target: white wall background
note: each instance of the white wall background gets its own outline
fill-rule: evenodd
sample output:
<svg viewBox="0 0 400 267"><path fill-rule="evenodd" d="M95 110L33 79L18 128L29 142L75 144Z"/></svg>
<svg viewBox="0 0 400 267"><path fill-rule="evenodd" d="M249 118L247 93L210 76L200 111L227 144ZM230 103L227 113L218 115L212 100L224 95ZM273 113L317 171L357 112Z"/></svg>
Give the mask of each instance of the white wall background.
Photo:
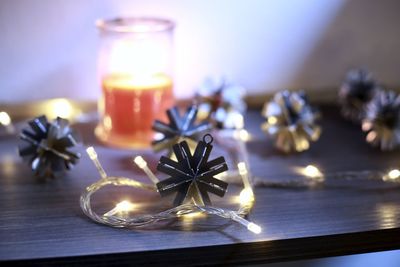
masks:
<svg viewBox="0 0 400 267"><path fill-rule="evenodd" d="M96 78L96 49L98 40L94 22L97 18L134 15L147 15L167 17L177 22L175 37L175 63L176 93L178 97L188 97L206 75L224 75L248 88L251 95L285 88L332 88L338 85L349 67L362 65L372 70L378 78L390 86L400 85L400 0L325 0L275 0L130 0L103 0L1 0L0 7L0 102L14 102L56 97L68 97L76 99L95 99L99 94Z"/></svg>

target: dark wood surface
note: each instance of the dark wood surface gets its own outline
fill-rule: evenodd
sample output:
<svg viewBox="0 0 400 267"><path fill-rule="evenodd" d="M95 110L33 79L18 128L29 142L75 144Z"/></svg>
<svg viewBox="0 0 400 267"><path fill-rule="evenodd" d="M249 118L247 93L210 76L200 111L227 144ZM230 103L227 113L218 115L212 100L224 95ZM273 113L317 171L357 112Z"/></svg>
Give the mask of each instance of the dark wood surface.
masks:
<svg viewBox="0 0 400 267"><path fill-rule="evenodd" d="M84 216L79 207L79 196L84 188L98 179L98 173L84 153L80 164L64 178L44 182L33 178L28 167L16 155L17 138L3 135L0 139L0 260L15 264L60 265L138 265L144 263L156 265L184 265L233 264L271 262L395 249L400 249L400 187L395 184L387 184L377 181L335 179L327 181L326 185L312 188L256 188L256 204L249 218L263 227L263 233L254 235L239 225L214 218L202 218L195 224L186 223L168 224L161 228L138 230L115 229L94 223ZM246 118L246 126L254 138L247 144L254 175L262 179L277 181L300 178L293 169L312 163L316 165L328 175L343 171L384 170L400 165L400 152L380 152L368 146L358 126L348 123L339 117L337 107L323 107L323 136L309 151L301 154L284 155L274 150L270 142L258 128L262 120L258 112L250 111ZM92 134L94 124L75 125L84 135L85 145L94 145L107 172L113 175L122 175L145 180L139 170L129 163L133 154L145 154L153 169L158 158L149 151L131 151L111 149L97 144ZM122 188L118 193L114 187L99 194L95 207L106 210L125 197L138 201L158 201L156 197ZM223 200L216 200L216 203L229 202L233 195L229 195ZM240 188L232 184L230 192L237 192Z"/></svg>

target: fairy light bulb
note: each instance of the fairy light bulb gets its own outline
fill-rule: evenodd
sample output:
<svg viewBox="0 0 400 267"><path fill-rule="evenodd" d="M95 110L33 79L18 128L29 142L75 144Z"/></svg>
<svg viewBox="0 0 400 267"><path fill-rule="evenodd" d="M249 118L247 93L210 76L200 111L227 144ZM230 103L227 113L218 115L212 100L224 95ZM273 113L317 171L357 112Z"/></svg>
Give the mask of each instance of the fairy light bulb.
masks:
<svg viewBox="0 0 400 267"><path fill-rule="evenodd" d="M205 214L202 212L190 212L192 213L188 213L181 216L185 222L191 222L195 219L198 218L196 219L200 218L205 217Z"/></svg>
<svg viewBox="0 0 400 267"><path fill-rule="evenodd" d="M254 195L253 191L249 188L244 188L240 193L239 197L239 201L242 206L248 205L254 202Z"/></svg>
<svg viewBox="0 0 400 267"><path fill-rule="evenodd" d="M250 222L247 226L247 229L252 232L256 234L260 234L262 230L262 228L258 225L254 223Z"/></svg>
<svg viewBox="0 0 400 267"><path fill-rule="evenodd" d="M102 216L107 217L108 217L116 215L116 214L125 215L134 209L134 204L127 200L123 200L117 204L116 205L113 209L107 212Z"/></svg>
<svg viewBox="0 0 400 267"><path fill-rule="evenodd" d="M236 213L230 213L231 217L231 219L239 223L244 226L250 231L256 234L260 234L262 230L262 228L258 225L252 222L251 222L240 216Z"/></svg>
<svg viewBox="0 0 400 267"><path fill-rule="evenodd" d="M244 187L244 188L252 190L251 189L251 185L249 179L249 173L245 162L239 162L237 165L238 171L242 179L242 180Z"/></svg>
<svg viewBox="0 0 400 267"><path fill-rule="evenodd" d="M119 212L126 212L130 211L134 209L134 205L130 202L126 200L125 200L123 201L122 201L116 205L116 211Z"/></svg>
<svg viewBox="0 0 400 267"><path fill-rule="evenodd" d="M66 100L68 99L56 99L52 100L49 104L49 110L53 117L59 117L67 119L73 118L72 117L74 113L74 109L70 101Z"/></svg>
<svg viewBox="0 0 400 267"><path fill-rule="evenodd" d="M0 111L0 124L5 125L3 126L7 126L11 124L11 119L7 112L2 111L1 113Z"/></svg>
<svg viewBox="0 0 400 267"><path fill-rule="evenodd" d="M319 178L323 175L322 174L320 171L316 166L312 165L309 165L304 168L304 175L309 177L312 178Z"/></svg>
<svg viewBox="0 0 400 267"><path fill-rule="evenodd" d="M247 174L247 170L246 165L244 162L239 162L237 166L238 166L238 170L240 175L245 175Z"/></svg>
<svg viewBox="0 0 400 267"><path fill-rule="evenodd" d="M103 180L107 178L107 175L104 169L100 163L98 159L97 153L93 147L88 147L86 150L87 153L89 157L93 162L99 173Z"/></svg>
<svg viewBox="0 0 400 267"><path fill-rule="evenodd" d="M398 179L399 177L400 179L400 170L396 169L391 169L393 170L390 170L387 174L383 176L383 180L386 181L393 181Z"/></svg>
<svg viewBox="0 0 400 267"><path fill-rule="evenodd" d="M87 153L90 159L93 160L97 159L97 154L93 147L88 147L86 150Z"/></svg>
<svg viewBox="0 0 400 267"><path fill-rule="evenodd" d="M147 163L143 158L142 156L136 156L133 161L139 168L143 170L151 181L155 184L156 184L160 181L159 180L150 169L147 164Z"/></svg>
<svg viewBox="0 0 400 267"><path fill-rule="evenodd" d="M138 156L134 158L134 161L137 166L142 169L146 167L147 166L147 162L142 158L144 157Z"/></svg>
<svg viewBox="0 0 400 267"><path fill-rule="evenodd" d="M273 116L269 116L267 120L269 124L274 125L278 122L277 117Z"/></svg>
<svg viewBox="0 0 400 267"><path fill-rule="evenodd" d="M388 177L391 179L396 179L400 177L400 171L398 169L394 169L392 170L388 173Z"/></svg>
<svg viewBox="0 0 400 267"><path fill-rule="evenodd" d="M15 131L15 129L12 123L12 121L8 113L4 111L3 111L1 112L0 113L0 125L3 125L8 133L11 134L13 134Z"/></svg>
<svg viewBox="0 0 400 267"><path fill-rule="evenodd" d="M244 141L248 141L252 138L251 137L248 131L244 129L241 129L239 132L239 136L240 140Z"/></svg>

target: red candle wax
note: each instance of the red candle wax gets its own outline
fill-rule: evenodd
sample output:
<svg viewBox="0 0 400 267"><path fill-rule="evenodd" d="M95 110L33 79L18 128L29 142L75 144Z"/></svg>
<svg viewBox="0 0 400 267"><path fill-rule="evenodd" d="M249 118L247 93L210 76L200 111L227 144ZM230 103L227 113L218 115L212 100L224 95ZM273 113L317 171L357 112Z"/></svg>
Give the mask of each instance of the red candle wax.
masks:
<svg viewBox="0 0 400 267"><path fill-rule="evenodd" d="M167 75L159 74L143 79L139 79L126 75L111 75L103 79L102 83L103 97L100 101L99 105L100 111L103 115L102 120L96 130L96 134L100 140L112 146L124 148L141 148L149 146L153 138L152 124L155 119L164 119L166 110L173 105L172 81Z"/></svg>

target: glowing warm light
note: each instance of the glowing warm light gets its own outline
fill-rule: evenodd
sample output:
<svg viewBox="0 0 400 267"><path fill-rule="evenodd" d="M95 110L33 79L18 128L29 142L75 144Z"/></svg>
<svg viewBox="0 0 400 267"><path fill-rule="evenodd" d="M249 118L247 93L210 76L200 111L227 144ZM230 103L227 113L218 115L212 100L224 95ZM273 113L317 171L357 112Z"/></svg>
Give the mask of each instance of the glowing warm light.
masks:
<svg viewBox="0 0 400 267"><path fill-rule="evenodd" d="M248 188L246 188L242 190L239 196L239 200L241 205L243 206L251 204L253 201L254 203L254 194L252 190Z"/></svg>
<svg viewBox="0 0 400 267"><path fill-rule="evenodd" d="M92 147L88 147L86 150L86 151L89 156L91 160L93 160L97 159L97 154L94 148Z"/></svg>
<svg viewBox="0 0 400 267"><path fill-rule="evenodd" d="M53 99L49 104L49 111L52 117L59 117L67 119L71 118L73 116L74 110L72 104L66 99Z"/></svg>
<svg viewBox="0 0 400 267"><path fill-rule="evenodd" d="M400 171L398 169L394 169L392 170L388 173L388 177L391 179L396 179L400 177Z"/></svg>
<svg viewBox="0 0 400 267"><path fill-rule="evenodd" d="M312 165L309 165L304 168L304 175L305 175L312 178L318 178L322 176L322 174L318 168L316 166Z"/></svg>
<svg viewBox="0 0 400 267"><path fill-rule="evenodd" d="M126 200L123 201L117 204L115 208L116 208L116 212L128 212L134 209L134 205L130 202Z"/></svg>
<svg viewBox="0 0 400 267"><path fill-rule="evenodd" d="M103 119L103 124L105 129L107 130L111 130L113 128L112 124L112 120L110 116L106 115L105 115Z"/></svg>
<svg viewBox="0 0 400 267"><path fill-rule="evenodd" d="M123 73L133 75L139 79L145 79L154 74L155 73L160 73L167 68L166 67L168 60L168 51L165 47L165 43L156 42L152 39L133 40L129 39L121 39L113 43L113 46L110 52L110 60L109 64L110 72L115 73Z"/></svg>
<svg viewBox="0 0 400 267"><path fill-rule="evenodd" d="M134 204L126 200L119 202L114 208L103 215L103 216L108 217L113 216L118 213L122 215L125 215L130 211L134 209Z"/></svg>
<svg viewBox="0 0 400 267"><path fill-rule="evenodd" d="M362 130L365 131L369 131L372 127L372 123L370 122L363 122L362 126Z"/></svg>
<svg viewBox="0 0 400 267"><path fill-rule="evenodd" d="M234 125L236 129L242 129L244 126L244 120L243 115L238 112L233 116L232 115L232 120L234 120Z"/></svg>
<svg viewBox="0 0 400 267"><path fill-rule="evenodd" d="M269 116L271 117L268 117L267 122L268 120L268 124L274 125L275 124L278 122L277 118L273 116Z"/></svg>
<svg viewBox="0 0 400 267"><path fill-rule="evenodd" d="M138 167L142 169L146 167L147 165L146 161L142 158L144 157L138 156L134 158L135 165L136 163Z"/></svg>
<svg viewBox="0 0 400 267"><path fill-rule="evenodd" d="M150 169L147 165L147 162L140 156L136 156L134 159L134 163L145 172L149 179L155 184L156 184L160 181L158 179Z"/></svg>
<svg viewBox="0 0 400 267"><path fill-rule="evenodd" d="M251 136L248 131L244 129L239 129L241 130L236 130L234 133L234 137L240 140L245 142L251 140Z"/></svg>
<svg viewBox="0 0 400 267"><path fill-rule="evenodd" d="M98 159L97 153L93 147L88 147L86 150L87 153L97 169L99 173L102 178L103 179L107 179L107 175L104 169Z"/></svg>
<svg viewBox="0 0 400 267"><path fill-rule="evenodd" d="M191 220L195 218L203 217L204 215L204 213L202 212L193 212L186 214L185 214L181 216L185 219Z"/></svg>
<svg viewBox="0 0 400 267"><path fill-rule="evenodd" d="M379 222L381 228L393 228L397 226L398 225L398 221L399 211L398 206L394 203L388 204L390 203L381 203L375 207L378 216Z"/></svg>
<svg viewBox="0 0 400 267"><path fill-rule="evenodd" d="M387 175L384 178L384 180L395 180L399 178L400 176L400 170L396 169L392 169L394 170L389 171Z"/></svg>
<svg viewBox="0 0 400 267"><path fill-rule="evenodd" d="M242 128L239 132L239 136L240 140L244 141L248 141L252 138L251 137L247 130L243 129Z"/></svg>
<svg viewBox="0 0 400 267"><path fill-rule="evenodd" d="M260 234L262 230L261 227L254 223L250 222L247 226L247 229L252 232L256 234Z"/></svg>
<svg viewBox="0 0 400 267"><path fill-rule="evenodd" d="M374 131L372 131L368 133L366 137L366 140L369 142L373 142L377 137L377 133Z"/></svg>
<svg viewBox="0 0 400 267"><path fill-rule="evenodd" d="M7 112L2 111L1 113L0 111L0 124L5 125L3 126L7 126L10 125L11 121L11 119Z"/></svg>

